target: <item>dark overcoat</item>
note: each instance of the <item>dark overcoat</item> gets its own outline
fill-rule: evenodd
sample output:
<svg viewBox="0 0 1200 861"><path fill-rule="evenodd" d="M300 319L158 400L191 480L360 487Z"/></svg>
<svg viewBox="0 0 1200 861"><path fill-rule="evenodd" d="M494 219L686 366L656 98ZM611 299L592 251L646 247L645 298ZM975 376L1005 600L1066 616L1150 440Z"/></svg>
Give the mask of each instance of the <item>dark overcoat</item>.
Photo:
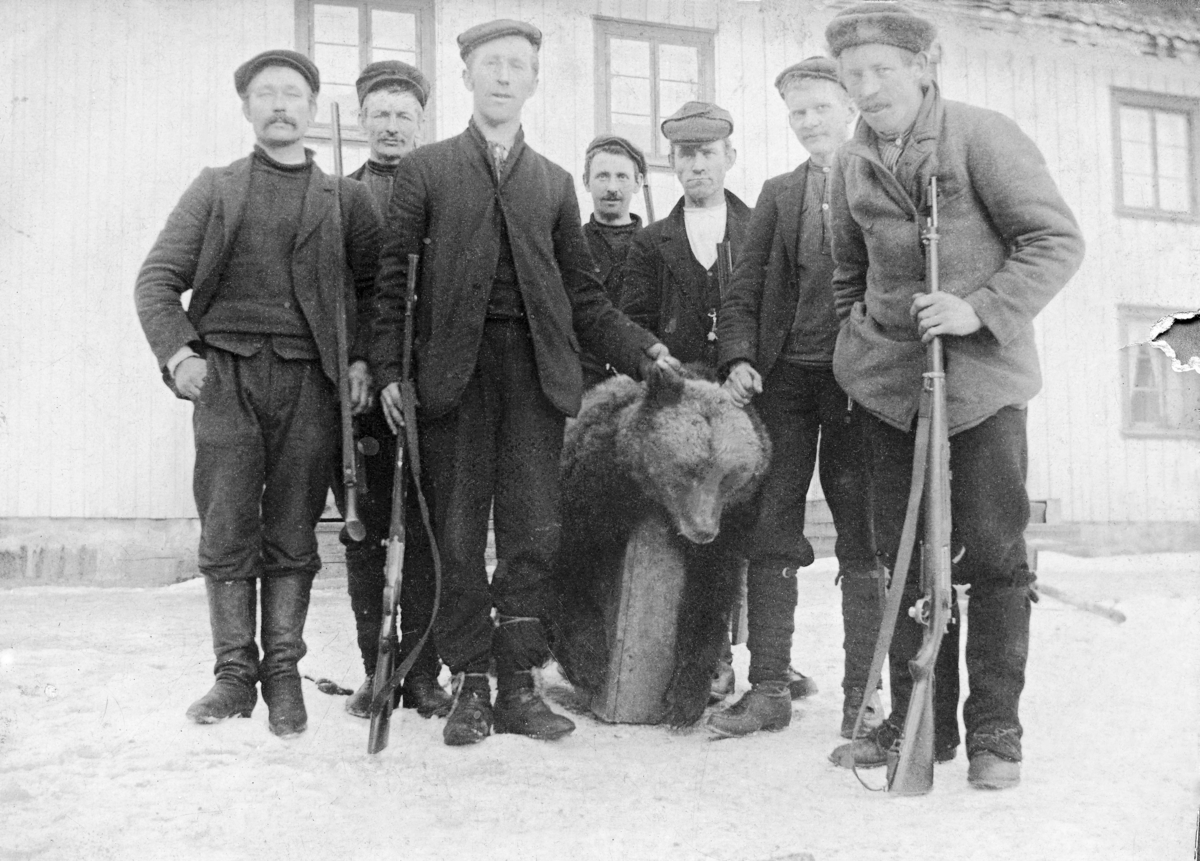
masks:
<svg viewBox="0 0 1200 861"><path fill-rule="evenodd" d="M993 111L943 99L931 83L894 175L881 161L870 129L861 119L854 135L838 152L831 179L835 302L843 321L834 353L834 376L849 395L878 418L902 430L910 429L917 411L926 351L910 310L914 294L926 291L921 222L927 210L928 177L938 176L940 288L970 303L984 326L970 336L944 336L948 417L952 434L973 427L1005 407L1025 404L1042 386L1032 320L1069 280L1081 263L1085 244L1074 216L1062 198L1035 143L1010 119Z"/></svg>
<svg viewBox="0 0 1200 861"><path fill-rule="evenodd" d="M203 349L196 327L217 296L222 271L228 260L245 210L251 172L251 156L219 168L205 168L182 196L141 267L134 292L139 319L169 386L166 362L184 346ZM367 188L357 181L328 176L313 163L292 258L293 291L317 344L323 371L336 386L338 375L335 313L337 288L344 291L351 361L367 358L370 338L370 314L357 312L371 307L380 223ZM181 294L193 291L187 311L181 306Z"/></svg>
<svg viewBox="0 0 1200 861"><path fill-rule="evenodd" d="M749 361L765 380L784 349L798 310L800 264L797 259L800 227L810 163L806 161L791 172L766 180L756 205L737 262L729 295L723 299L718 324L719 368L724 371L737 361ZM822 309L813 308L812 313L821 313Z"/></svg>
<svg viewBox="0 0 1200 861"><path fill-rule="evenodd" d="M685 362L700 360L713 322L708 316L709 304L706 300L710 281L717 276L702 269L692 253L684 219L684 201L682 197L667 217L646 227L635 236L626 260L622 290L621 309L635 322L661 338L674 356ZM730 242L736 267L753 210L732 193L726 190L727 215L725 240Z"/></svg>
<svg viewBox="0 0 1200 861"><path fill-rule="evenodd" d="M379 302L371 356L379 383L385 386L400 379L408 253L421 254L415 325L415 373L420 404L431 418L455 407L474 371L484 328L489 294L499 259L502 225L506 228L535 353L538 376L544 393L556 408L570 417L578 412L582 395L581 347L625 373L636 376L645 352L656 340L617 311L595 277L570 174L526 145L520 132L509 153L503 174L498 179L482 134L473 125L457 137L420 147L400 162L387 215L377 283Z"/></svg>

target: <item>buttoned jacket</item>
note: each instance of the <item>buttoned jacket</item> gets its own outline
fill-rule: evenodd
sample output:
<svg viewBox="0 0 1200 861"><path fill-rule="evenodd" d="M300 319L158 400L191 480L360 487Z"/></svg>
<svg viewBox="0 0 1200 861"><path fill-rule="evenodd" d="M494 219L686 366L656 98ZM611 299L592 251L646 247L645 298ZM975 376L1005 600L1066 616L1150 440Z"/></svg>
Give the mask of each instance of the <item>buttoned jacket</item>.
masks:
<svg viewBox="0 0 1200 861"><path fill-rule="evenodd" d="M139 318L168 385L167 361L185 346L204 351L197 329L200 319L219 297L218 287L245 212L253 157L244 158L222 168L204 168L178 202L140 269L135 288L135 300ZM373 285L377 255L379 222L367 188L356 181L329 176L312 163L292 258L292 278L295 297L315 339L324 373L336 383L338 376L335 312L338 288L344 291L350 360L365 359L368 355ZM193 295L185 312L180 296L191 289Z"/></svg>
<svg viewBox="0 0 1200 861"><path fill-rule="evenodd" d="M1083 260L1084 241L1073 215L1062 198L1036 145L1008 118L993 111L943 99L931 83L894 175L881 161L870 129L861 119L853 138L838 151L831 179L835 303L842 320L834 355L834 376L852 398L885 422L909 430L916 415L927 353L910 310L914 295L928 290L921 227L929 210L928 177L938 177L940 289L968 301L982 322L982 328L969 336L943 336L950 433L971 428L1007 406L1022 406L1040 390L1041 380L1032 319L1064 286Z"/></svg>
<svg viewBox="0 0 1200 861"><path fill-rule="evenodd" d="M570 174L527 146L519 132L499 177L482 135L473 125L457 137L420 147L399 163L385 225L378 280L379 304L372 349L377 378L383 386L400 379L408 254L420 254L415 323L415 374L419 401L431 418L455 407L475 370L484 328L489 294L499 260L502 225L507 231L543 393L565 415L577 414L582 394L581 347L627 374L636 375L647 348L656 340L617 311L595 277Z"/></svg>
<svg viewBox="0 0 1200 861"><path fill-rule="evenodd" d="M661 338L674 356L685 362L701 360L713 322L709 316L710 305L707 299L715 273L703 269L692 252L686 229L683 197L666 217L646 227L634 237L626 260L622 289L621 308L632 320ZM724 190L727 207L725 240L730 243L735 267L738 263L752 210L732 192Z"/></svg>

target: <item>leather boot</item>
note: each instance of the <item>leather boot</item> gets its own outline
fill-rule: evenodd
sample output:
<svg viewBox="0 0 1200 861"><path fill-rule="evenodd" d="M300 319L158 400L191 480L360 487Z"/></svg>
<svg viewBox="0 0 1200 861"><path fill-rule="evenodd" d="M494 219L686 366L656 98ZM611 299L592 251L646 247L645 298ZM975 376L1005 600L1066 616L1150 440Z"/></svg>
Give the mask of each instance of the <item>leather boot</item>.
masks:
<svg viewBox="0 0 1200 861"><path fill-rule="evenodd" d="M264 699L269 707L269 726L272 733L285 738L300 734L306 729L307 721L298 662L307 653L303 635L313 578L312 574L263 577L262 582L262 634L263 656L260 672Z"/></svg>
<svg viewBox="0 0 1200 861"><path fill-rule="evenodd" d="M571 733L576 725L569 719L550 710L536 692L531 671L523 671L502 675L498 680L498 691L494 714L496 732L518 734L540 740L555 740Z"/></svg>
<svg viewBox="0 0 1200 861"><path fill-rule="evenodd" d="M795 700L808 697L817 694L819 689L814 679L803 674L791 667L788 668L788 688L791 699Z"/></svg>
<svg viewBox="0 0 1200 861"><path fill-rule="evenodd" d="M763 682L754 685L739 701L729 708L710 715L706 725L711 732L722 737L741 737L761 730L772 731L781 731L789 725L791 720L791 696L787 685L779 682Z"/></svg>
<svg viewBox="0 0 1200 861"><path fill-rule="evenodd" d="M984 750L971 758L968 773L968 783L975 788L996 790L1016 787L1020 781L1020 762L1007 760L990 751Z"/></svg>
<svg viewBox="0 0 1200 861"><path fill-rule="evenodd" d="M958 721L958 706L960 694L959 660L960 650L960 610L955 592L951 606L951 620L943 637L934 669L934 721L935 757L937 762L944 762L954 759L957 748L961 740Z"/></svg>
<svg viewBox="0 0 1200 861"><path fill-rule="evenodd" d="M963 711L967 732L967 754L970 761L969 782L979 788L1006 788L1017 785L1020 775L1022 729L1018 717L1019 698L1023 690L1029 641L1030 601L1027 584L991 588L971 586L966 653L970 692Z"/></svg>
<svg viewBox="0 0 1200 861"><path fill-rule="evenodd" d="M370 718L370 708L373 698L373 675L367 675L366 679L354 693L350 696L345 705L345 709L350 715L360 718Z"/></svg>
<svg viewBox="0 0 1200 861"><path fill-rule="evenodd" d="M852 688L844 694L843 709L843 714L840 732L842 738L851 739L859 710L865 697L865 690L861 688ZM869 732L879 726L883 720L882 704L877 689L871 695L857 738L865 738Z"/></svg>
<svg viewBox="0 0 1200 861"><path fill-rule="evenodd" d="M755 560L748 565L747 584L748 647L751 656L749 680L755 688L761 683L781 682L786 686L789 680L790 658L797 594L796 569Z"/></svg>
<svg viewBox="0 0 1200 861"><path fill-rule="evenodd" d="M443 732L444 744L451 746L463 746L480 742L490 734L493 722L493 713L490 701L490 684L486 673L461 673L455 678L452 705Z"/></svg>
<svg viewBox="0 0 1200 861"><path fill-rule="evenodd" d="M404 708L415 709L421 717L428 718L433 716L446 717L450 712L454 700L438 682L435 676L424 673L414 673L410 672L402 685L402 702Z"/></svg>
<svg viewBox="0 0 1200 861"><path fill-rule="evenodd" d="M843 689L846 694L855 689L865 690L881 622L882 610L884 569L876 568L869 571L843 571L840 576L843 629L844 668Z"/></svg>
<svg viewBox="0 0 1200 861"><path fill-rule="evenodd" d="M216 680L212 688L187 709L187 717L196 723L210 724L232 717L250 717L257 702L256 684L259 676L259 655L255 637L256 605L256 582L252 580L218 581L206 576L205 581L216 664L214 670Z"/></svg>

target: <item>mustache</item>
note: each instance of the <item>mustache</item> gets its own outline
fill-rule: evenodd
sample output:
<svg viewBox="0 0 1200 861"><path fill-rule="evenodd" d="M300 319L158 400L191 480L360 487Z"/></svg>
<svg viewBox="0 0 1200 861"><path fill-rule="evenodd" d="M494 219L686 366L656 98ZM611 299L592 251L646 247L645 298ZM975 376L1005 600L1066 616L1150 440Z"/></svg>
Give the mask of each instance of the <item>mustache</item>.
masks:
<svg viewBox="0 0 1200 861"><path fill-rule="evenodd" d="M296 121L286 114L276 113L272 115L270 123L281 122L294 127L297 125Z"/></svg>
<svg viewBox="0 0 1200 861"><path fill-rule="evenodd" d="M604 201L621 202L624 198L623 194L611 192L604 194L601 200Z"/></svg>

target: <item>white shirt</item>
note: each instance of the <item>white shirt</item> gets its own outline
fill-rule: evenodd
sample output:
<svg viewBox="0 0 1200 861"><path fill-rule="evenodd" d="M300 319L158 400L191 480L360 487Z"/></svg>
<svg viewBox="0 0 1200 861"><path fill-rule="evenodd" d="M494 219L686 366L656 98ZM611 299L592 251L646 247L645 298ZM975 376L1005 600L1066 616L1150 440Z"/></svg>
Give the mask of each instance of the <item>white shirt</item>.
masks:
<svg viewBox="0 0 1200 861"><path fill-rule="evenodd" d="M717 246L723 240L726 232L727 204L723 201L719 206L703 208L690 208L685 205L684 214L686 230L692 252L697 261L706 269L712 268L718 257Z"/></svg>

